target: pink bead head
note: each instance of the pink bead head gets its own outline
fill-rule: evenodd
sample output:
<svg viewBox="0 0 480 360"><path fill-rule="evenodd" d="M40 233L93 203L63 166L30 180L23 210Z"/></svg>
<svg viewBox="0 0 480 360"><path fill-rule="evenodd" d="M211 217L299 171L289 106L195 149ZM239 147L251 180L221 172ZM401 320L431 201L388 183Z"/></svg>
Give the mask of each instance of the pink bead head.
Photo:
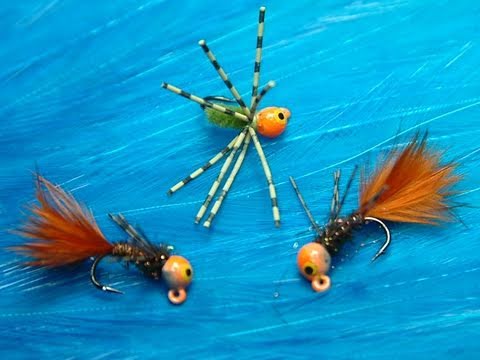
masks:
<svg viewBox="0 0 480 360"><path fill-rule="evenodd" d="M169 257L162 269L162 275L169 288L168 297L173 304L181 304L186 300L187 296L186 288L188 287L192 280L193 276L193 270L191 265L188 260L180 256L174 255Z"/></svg>
<svg viewBox="0 0 480 360"><path fill-rule="evenodd" d="M331 260L330 255L323 245L315 242L311 242L303 246L300 250L297 257L297 264L300 272L305 278L309 280L314 291L321 292L328 290L330 287L330 277L325 274L330 270Z"/></svg>

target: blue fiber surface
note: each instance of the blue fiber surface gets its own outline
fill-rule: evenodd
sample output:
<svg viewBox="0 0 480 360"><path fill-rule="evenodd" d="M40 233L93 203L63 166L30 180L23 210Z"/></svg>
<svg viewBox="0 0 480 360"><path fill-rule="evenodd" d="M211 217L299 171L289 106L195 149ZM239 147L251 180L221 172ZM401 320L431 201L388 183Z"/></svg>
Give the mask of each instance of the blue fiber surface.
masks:
<svg viewBox="0 0 480 360"><path fill-rule="evenodd" d="M0 230L2 247L22 241L8 231L20 223L25 204L33 201L32 171L37 163L44 176L70 191L93 211L102 230L111 241L125 240L123 235L107 217L107 212L121 212L133 223L139 224L153 241L170 243L193 263L196 276L183 306L173 306L167 300L165 287L117 264L101 266L101 279L126 291L122 296L98 292L89 282L89 262L72 269L30 269L20 266L21 257L0 251L0 357L7 359L201 358L322 359L478 359L480 351L480 232L478 227L480 190L480 3L476 1L419 0L233 1L90 1L28 0L3 2L0 11ZM431 146L445 150L445 160L457 160L463 178L454 201L465 205L455 210L459 220L436 228L392 223L393 242L387 254L374 263L369 262L384 238L374 225L358 233L333 270L331 291L316 295L298 273L295 265L297 248L314 237L287 178L294 175L320 224L324 222L330 205L333 170L341 168L345 179L356 164L371 163L396 144L406 142L416 131L429 129ZM286 132L276 140L261 139L276 182L282 219L281 229L273 226L267 186L257 154L252 148L211 230L193 224L194 217L220 167L213 168L170 198L166 190L224 147L236 132L211 127L198 106L160 88L163 80L202 96L229 93L196 42L205 38L241 93L249 100L252 78L258 7L267 6L261 83L274 79L278 86L267 95L262 105L287 106L293 114ZM347 200L345 213L356 208L357 184Z"/></svg>

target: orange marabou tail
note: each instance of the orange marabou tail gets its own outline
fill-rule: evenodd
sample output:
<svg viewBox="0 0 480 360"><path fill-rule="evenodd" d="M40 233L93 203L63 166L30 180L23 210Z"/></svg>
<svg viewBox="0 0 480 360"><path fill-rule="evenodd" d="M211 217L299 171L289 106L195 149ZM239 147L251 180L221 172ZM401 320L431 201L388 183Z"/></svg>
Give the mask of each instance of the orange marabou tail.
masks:
<svg viewBox="0 0 480 360"><path fill-rule="evenodd" d="M452 163L444 165L440 164L441 153L427 148L426 135L420 140L417 134L403 151L392 150L368 179L363 173L360 197L360 213L365 216L370 216L391 221L430 224L436 224L440 221L449 219L451 205L449 205L449 198L452 194L451 187L461 179L452 173L457 165Z"/></svg>
<svg viewBox="0 0 480 360"><path fill-rule="evenodd" d="M81 261L91 256L108 254L112 250L112 246L103 235L90 212L79 204L72 195L58 187L37 174L36 196L39 203L28 206L31 214L22 228L14 233L35 240L23 245L9 248L33 259L26 265L35 266L56 267Z"/></svg>

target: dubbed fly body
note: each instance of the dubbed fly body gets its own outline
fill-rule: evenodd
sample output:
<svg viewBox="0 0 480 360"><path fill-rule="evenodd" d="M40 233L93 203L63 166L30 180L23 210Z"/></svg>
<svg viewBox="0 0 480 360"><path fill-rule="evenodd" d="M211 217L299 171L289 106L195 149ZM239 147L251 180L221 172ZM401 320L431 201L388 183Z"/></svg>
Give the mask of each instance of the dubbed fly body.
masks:
<svg viewBox="0 0 480 360"><path fill-rule="evenodd" d="M353 231L361 227L365 221L361 214L356 213L344 218L337 218L327 224L315 240L315 242L322 243L330 254L337 254L341 249L343 245L347 240L351 239L353 235Z"/></svg>
<svg viewBox="0 0 480 360"><path fill-rule="evenodd" d="M129 236L128 241L113 243L109 242L98 227L91 213L75 200L73 196L37 174L37 186L36 195L39 205L30 206L31 215L21 229L15 232L33 241L9 249L27 256L31 259L26 265L39 267L54 268L84 261L91 257L95 257L90 273L92 283L100 290L117 293L123 292L99 282L96 275L97 266L104 257L109 256L119 259L127 265L133 265L147 276L157 280L163 278L169 287L168 298L173 304L180 304L186 300L186 289L193 278L193 271L189 261L180 256L172 255L173 247L166 245L157 245L149 241L144 234L128 223L122 214L109 214L110 218Z"/></svg>
<svg viewBox="0 0 480 360"><path fill-rule="evenodd" d="M372 260L376 259L386 251L391 241L390 231L384 221L404 222L433 225L449 220L452 207L449 200L452 194L451 188L461 179L452 173L457 165L453 163L441 165L441 153L427 148L427 135L420 139L418 133L403 150L395 149L387 154L384 161L379 163L374 173L367 177L365 169L362 173L358 210L345 217L339 216L346 196L355 176L356 167L349 180L343 198L339 200L339 189L340 171L334 172L334 190L328 223L322 228L318 227L294 179L290 179L299 199L317 234L314 241L302 247L298 253L297 262L300 273L310 281L315 291L326 291L330 286L330 279L327 274L331 264L331 258L337 255L344 244L352 238L354 231L360 229L365 223L374 222L383 228L387 239Z"/></svg>
<svg viewBox="0 0 480 360"><path fill-rule="evenodd" d="M205 164L169 189L168 194L171 195L214 165L225 156L227 157L195 218L195 223L199 223L204 217L226 175L230 171L220 194L210 209L210 213L204 222L204 226L209 228L228 193L238 172L242 165L251 141L253 142L260 159L265 175L271 200L273 218L276 226L280 226L280 214L275 186L270 168L257 135L257 132L266 137L273 138L282 134L287 126L291 111L282 107L268 107L257 111L259 103L269 90L275 86L275 81L269 81L262 90L258 91L262 55L265 13L265 7L260 7L259 16L251 102L249 107L245 102L208 46L205 40L200 40L199 44L215 69L234 98L232 99L221 96L213 96L201 97L164 82L161 87L199 104L204 110L208 120L216 126L242 130L230 142L227 146ZM230 166L234 164L231 172Z"/></svg>
<svg viewBox="0 0 480 360"><path fill-rule="evenodd" d="M250 125L264 137L273 138L280 136L285 130L291 115L289 110L287 108L277 107L268 107L259 111L255 115ZM245 127L245 122L236 118L235 116L223 113L211 108L203 107L208 120L215 125L223 128L242 129ZM243 113L241 107L230 105L236 101L220 96L209 96L205 98L212 102L219 103L231 110L239 113Z"/></svg>

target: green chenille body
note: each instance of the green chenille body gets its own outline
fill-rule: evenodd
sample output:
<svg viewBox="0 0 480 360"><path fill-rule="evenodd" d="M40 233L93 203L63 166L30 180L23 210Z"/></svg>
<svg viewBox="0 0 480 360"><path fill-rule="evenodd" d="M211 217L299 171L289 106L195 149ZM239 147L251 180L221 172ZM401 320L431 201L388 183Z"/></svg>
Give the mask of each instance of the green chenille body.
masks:
<svg viewBox="0 0 480 360"><path fill-rule="evenodd" d="M205 108L204 111L206 115L208 120L213 124L220 127L225 128L241 129L245 127L246 122L236 118L234 116L226 114L210 108ZM236 106L228 105L222 103L222 107L223 106L236 112L243 113L240 107Z"/></svg>

